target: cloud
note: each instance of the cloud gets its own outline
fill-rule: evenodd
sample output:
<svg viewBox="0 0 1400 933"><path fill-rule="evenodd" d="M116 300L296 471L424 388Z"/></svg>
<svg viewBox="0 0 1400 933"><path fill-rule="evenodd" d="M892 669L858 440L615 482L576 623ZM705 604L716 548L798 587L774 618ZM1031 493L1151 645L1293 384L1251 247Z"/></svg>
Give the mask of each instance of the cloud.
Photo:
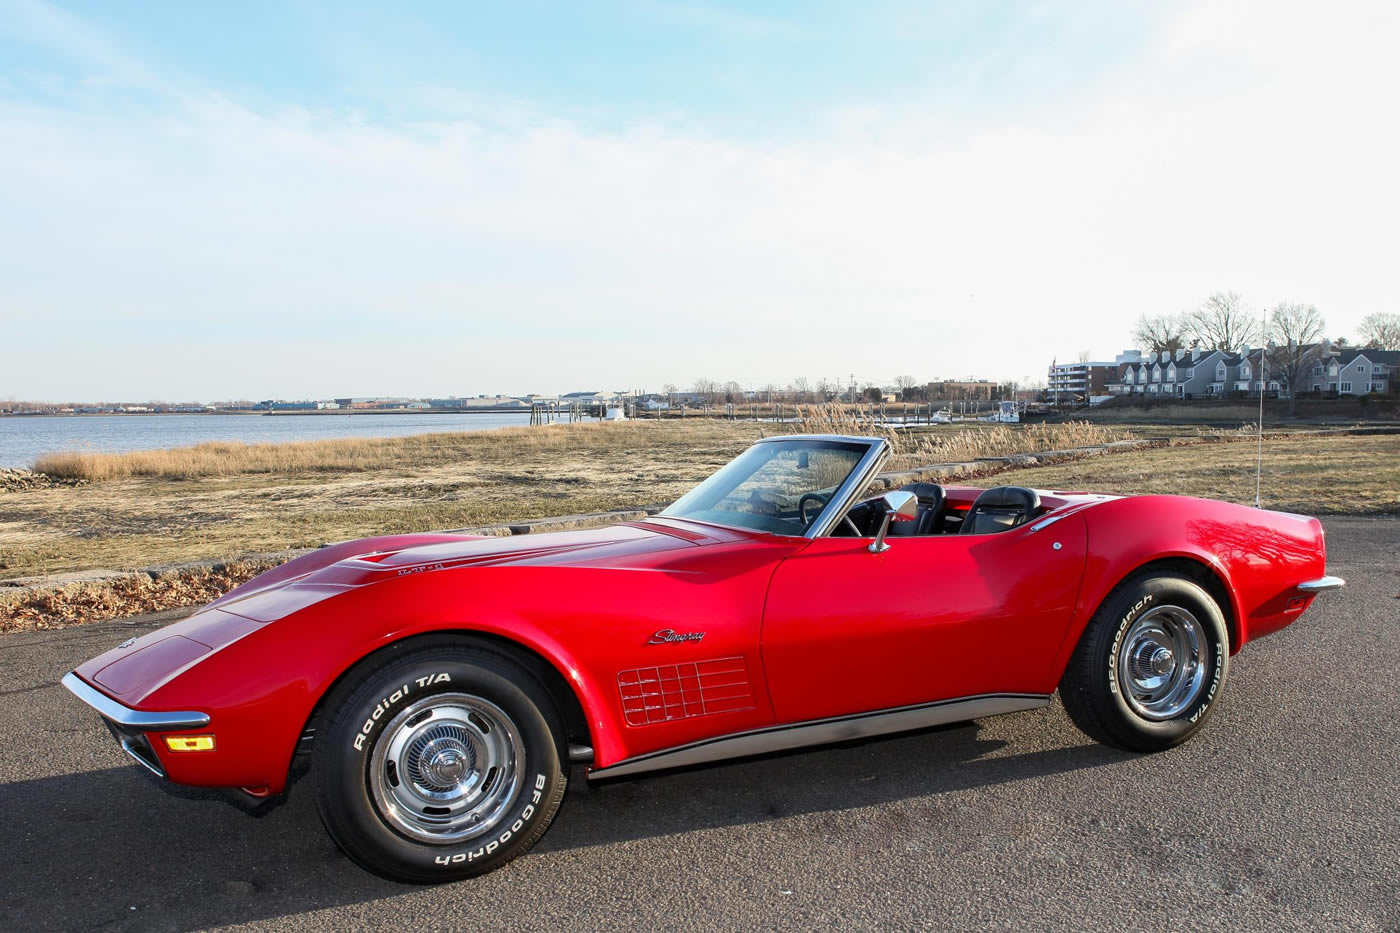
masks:
<svg viewBox="0 0 1400 933"><path fill-rule="evenodd" d="M1389 53L1400 33L1386 5L1339 7L1321 22L1304 8L1209 3L1174 18L1142 59L1112 82L1025 120L972 121L907 102L875 104L796 141L710 135L670 120L605 131L525 102L482 99L449 87L425 93L437 116L409 122L288 106L275 111L171 79L147 80L140 97L85 82L48 95L0 94L0 185L0 252L13 266L0 283L0 320L15 346L0 393L44 397L326 395L335 392L477 393L684 385L701 373L758 385L804 376L1032 377L1082 349L1111 359L1139 314L1178 310L1221 288L1239 289L1260 305L1286 299L1316 302L1340 333L1394 295L1397 130L1386 109L1400 75ZM44 33L98 70L127 67L126 57L70 24Z"/></svg>

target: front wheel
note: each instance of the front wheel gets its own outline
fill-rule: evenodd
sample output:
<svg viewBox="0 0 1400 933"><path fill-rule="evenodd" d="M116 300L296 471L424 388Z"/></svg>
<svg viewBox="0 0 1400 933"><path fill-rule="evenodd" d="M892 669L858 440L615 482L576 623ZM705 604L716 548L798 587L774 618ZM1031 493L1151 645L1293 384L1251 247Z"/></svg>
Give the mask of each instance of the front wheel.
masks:
<svg viewBox="0 0 1400 933"><path fill-rule="evenodd" d="M1167 574L1130 579L1114 590L1090 620L1068 665L1059 688L1068 715L1090 738L1131 751L1152 752L1171 748L1186 741L1203 726L1225 682L1229 657L1228 631L1219 606L1205 590L1187 577Z"/></svg>
<svg viewBox="0 0 1400 933"><path fill-rule="evenodd" d="M313 765L318 812L332 838L356 863L395 880L423 883L450 881L490 871L524 852L542 836L561 804L568 783L558 714L546 691L529 674L505 658L457 643L389 650L383 659L352 675L328 702L328 726L318 738Z"/></svg>

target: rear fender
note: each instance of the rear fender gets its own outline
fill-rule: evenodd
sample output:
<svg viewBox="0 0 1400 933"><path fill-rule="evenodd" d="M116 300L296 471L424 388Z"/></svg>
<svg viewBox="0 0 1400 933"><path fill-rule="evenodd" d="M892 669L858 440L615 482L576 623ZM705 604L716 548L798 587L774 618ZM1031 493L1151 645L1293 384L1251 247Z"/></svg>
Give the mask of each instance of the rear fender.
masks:
<svg viewBox="0 0 1400 933"><path fill-rule="evenodd" d="M1134 574L1155 562L1188 561L1199 572L1209 572L1219 585L1215 596L1225 596L1224 613L1231 624L1232 655L1254 638L1276 631L1293 621L1311 602L1311 596L1300 597L1295 584L1325 574L1325 551L1317 519L1262 510L1217 501L1168 496L1142 496L1101 502L1083 511L1089 537L1084 581L1072 624L1056 657L1057 670L1062 672L1089 621L1115 587Z"/></svg>

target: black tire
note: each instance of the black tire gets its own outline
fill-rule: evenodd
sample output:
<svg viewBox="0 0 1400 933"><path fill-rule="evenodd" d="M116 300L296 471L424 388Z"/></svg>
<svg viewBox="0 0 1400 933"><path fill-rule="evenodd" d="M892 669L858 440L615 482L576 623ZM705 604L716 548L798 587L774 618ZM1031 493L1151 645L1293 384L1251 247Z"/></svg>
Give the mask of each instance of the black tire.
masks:
<svg viewBox="0 0 1400 933"><path fill-rule="evenodd" d="M312 769L318 813L330 836L349 857L372 872L399 881L428 884L452 881L492 871L528 850L544 833L560 807L567 787L567 756L559 714L544 687L511 660L455 640L432 640L387 649L350 674L326 702L325 727L316 738Z"/></svg>
<svg viewBox="0 0 1400 933"><path fill-rule="evenodd" d="M1089 622L1068 664L1059 688L1066 711L1078 728L1097 741L1131 751L1156 752L1182 744L1201 729L1220 696L1228 673L1230 645L1227 626L1219 605L1200 585L1185 576L1158 574L1130 578L1110 593Z"/></svg>

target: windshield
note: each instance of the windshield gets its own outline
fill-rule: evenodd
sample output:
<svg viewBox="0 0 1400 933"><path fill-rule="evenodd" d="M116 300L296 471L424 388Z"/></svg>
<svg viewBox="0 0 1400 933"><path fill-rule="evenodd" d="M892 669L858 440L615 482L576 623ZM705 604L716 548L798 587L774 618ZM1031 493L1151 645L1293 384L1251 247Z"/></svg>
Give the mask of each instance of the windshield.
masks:
<svg viewBox="0 0 1400 933"><path fill-rule="evenodd" d="M754 529L782 535L801 536L822 511L827 502L869 451L869 446L861 443L807 439L762 442L754 445L662 512L664 516L683 518Z"/></svg>

